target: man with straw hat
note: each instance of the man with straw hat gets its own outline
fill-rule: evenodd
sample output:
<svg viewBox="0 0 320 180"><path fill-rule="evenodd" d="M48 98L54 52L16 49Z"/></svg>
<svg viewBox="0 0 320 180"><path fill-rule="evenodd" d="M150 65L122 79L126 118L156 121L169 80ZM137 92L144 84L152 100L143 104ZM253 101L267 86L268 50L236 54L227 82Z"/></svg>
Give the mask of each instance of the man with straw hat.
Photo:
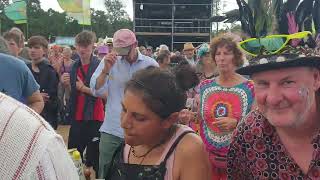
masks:
<svg viewBox="0 0 320 180"><path fill-rule="evenodd" d="M192 43L188 42L190 43L185 43L184 46L183 52L187 61L188 61L190 65L195 66L196 64L195 53L195 49Z"/></svg>
<svg viewBox="0 0 320 180"><path fill-rule="evenodd" d="M254 6L241 0L237 0L243 30L252 37L259 37L248 39L239 43L240 48L253 57L249 62L248 66L238 69L238 73L251 76L254 82L256 109L252 111L239 123L229 150L228 159L228 179L320 179L320 69L320 56L315 49L316 43L311 32L313 27L307 25L314 20L315 28L320 33L320 15L311 11L318 12L320 7L319 1L305 1L299 4L277 3L273 2ZM260 26L267 21L271 22L277 27ZM270 31L278 30L281 35L268 35ZM305 16L301 13L310 13ZM253 13L259 11L263 13Z"/></svg>

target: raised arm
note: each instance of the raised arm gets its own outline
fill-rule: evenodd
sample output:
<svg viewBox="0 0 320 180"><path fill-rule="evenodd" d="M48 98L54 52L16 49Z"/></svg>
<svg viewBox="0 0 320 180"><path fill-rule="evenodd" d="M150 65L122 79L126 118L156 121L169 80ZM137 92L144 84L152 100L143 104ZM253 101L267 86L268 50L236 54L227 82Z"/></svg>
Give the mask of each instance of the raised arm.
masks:
<svg viewBox="0 0 320 180"><path fill-rule="evenodd" d="M90 85L90 87L94 96L103 97L104 97L108 87L108 78L110 71L112 67L116 61L117 60L117 56L115 54L111 53L109 53L100 63L96 70L91 78Z"/></svg>

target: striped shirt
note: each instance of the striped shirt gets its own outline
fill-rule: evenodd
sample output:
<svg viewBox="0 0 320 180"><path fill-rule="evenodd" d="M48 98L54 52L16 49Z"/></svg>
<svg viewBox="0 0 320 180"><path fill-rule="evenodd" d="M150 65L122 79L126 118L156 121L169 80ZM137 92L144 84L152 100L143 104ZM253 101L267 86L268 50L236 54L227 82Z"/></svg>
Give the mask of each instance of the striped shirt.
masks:
<svg viewBox="0 0 320 180"><path fill-rule="evenodd" d="M55 180L74 180L79 179L76 169L69 155L68 155L66 147L61 136L57 134L49 124L36 113L34 111L10 97L0 93L0 173L1 179L22 179L26 180L31 179L42 180L46 179Z"/></svg>

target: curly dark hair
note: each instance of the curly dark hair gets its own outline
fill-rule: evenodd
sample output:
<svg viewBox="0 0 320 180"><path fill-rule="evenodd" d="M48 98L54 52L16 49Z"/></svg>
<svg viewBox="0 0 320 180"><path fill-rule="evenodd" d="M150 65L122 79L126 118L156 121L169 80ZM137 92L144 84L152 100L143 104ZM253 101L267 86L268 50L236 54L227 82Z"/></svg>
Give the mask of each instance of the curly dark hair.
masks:
<svg viewBox="0 0 320 180"><path fill-rule="evenodd" d="M219 47L220 48L225 47L229 50L233 52L235 58L234 58L233 62L236 67L241 67L244 63L243 53L241 51L238 47L236 43L236 42L233 41L232 38L227 38L220 36L213 38L210 44L210 50L212 58L216 64L215 57L215 55Z"/></svg>
<svg viewBox="0 0 320 180"><path fill-rule="evenodd" d="M198 81L190 84L189 79L179 77L185 74L192 74L196 75L194 71L185 65L180 65L183 67L177 67L175 71L163 70L157 67L149 67L145 69L138 71L133 75L132 79L128 81L125 87L125 92L129 90L131 92L139 94L142 98L145 104L156 114L161 118L164 119L168 118L172 113L179 112L185 107L186 99L187 101L186 91L191 88L195 86Z"/></svg>

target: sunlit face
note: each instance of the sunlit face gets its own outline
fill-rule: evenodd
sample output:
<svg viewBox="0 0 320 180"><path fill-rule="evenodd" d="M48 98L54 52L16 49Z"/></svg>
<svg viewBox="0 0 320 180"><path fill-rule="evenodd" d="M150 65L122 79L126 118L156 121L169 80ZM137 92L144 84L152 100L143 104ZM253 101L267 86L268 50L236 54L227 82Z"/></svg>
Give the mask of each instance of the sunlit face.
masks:
<svg viewBox="0 0 320 180"><path fill-rule="evenodd" d="M296 127L302 124L306 121L311 109L315 108L315 91L320 87L319 71L303 67L291 68L276 70L262 72L254 74L253 78L255 90L255 98L259 109L273 126L283 128Z"/></svg>
<svg viewBox="0 0 320 180"><path fill-rule="evenodd" d="M77 44L76 47L77 52L81 59L88 59L90 58L93 51L93 46L95 45L91 44L90 44L86 46Z"/></svg>
<svg viewBox="0 0 320 180"><path fill-rule="evenodd" d="M147 144L153 144L153 141L157 140L164 133L166 128L165 125L165 120L161 120L161 118L151 111L143 101L140 95L137 95L129 90L125 92L124 97L122 102L121 125L124 131L124 138L126 143L132 146Z"/></svg>
<svg viewBox="0 0 320 180"><path fill-rule="evenodd" d="M234 60L235 56L232 50L230 50L226 47L225 46L217 48L215 55L215 60L219 73L221 73L235 71L236 68L234 64Z"/></svg>
<svg viewBox="0 0 320 180"><path fill-rule="evenodd" d="M194 50L192 49L190 50L185 50L184 53L187 59L192 59L194 56Z"/></svg>
<svg viewBox="0 0 320 180"><path fill-rule="evenodd" d="M29 58L30 56L31 60L36 62L41 60L41 58L42 60L46 52L46 50L40 45L35 45L31 47L30 47L28 52L29 54Z"/></svg>
<svg viewBox="0 0 320 180"><path fill-rule="evenodd" d="M13 55L17 57L20 51L20 49L18 45L15 41L11 39L12 40L8 40L7 42L9 50L11 53Z"/></svg>

